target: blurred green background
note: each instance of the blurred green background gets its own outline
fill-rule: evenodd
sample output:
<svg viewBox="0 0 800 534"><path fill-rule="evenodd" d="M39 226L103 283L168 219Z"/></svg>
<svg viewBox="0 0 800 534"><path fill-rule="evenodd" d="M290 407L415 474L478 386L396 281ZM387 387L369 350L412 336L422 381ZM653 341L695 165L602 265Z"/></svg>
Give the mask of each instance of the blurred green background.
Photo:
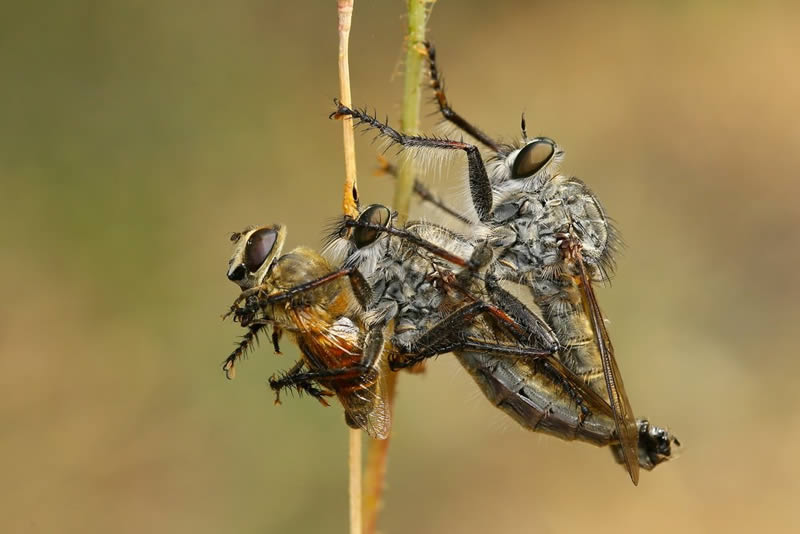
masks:
<svg viewBox="0 0 800 534"><path fill-rule="evenodd" d="M231 248L227 235L251 223L284 222L290 229L288 245L319 245L322 226L339 213L342 177L341 126L327 119L337 92L335 2L136 2L6 2L0 22L0 296L1 532L344 532L347 524L346 431L339 405L325 409L306 397L274 407L265 379L298 356L287 342L282 358L263 345L228 383L218 367L241 329L218 318L238 292L224 275ZM612 287L599 290L635 412L671 429L686 445L683 456L644 475L637 489L607 451L527 433L487 403L451 357L440 357L425 375L400 377L383 532L649 532L794 531L800 491L797 308L800 76L800 8L791 3L663 2L605 4L440 0L429 23L454 107L492 134L517 136L520 112L527 112L530 133L555 137L568 153L563 169L587 180L616 220L628 245ZM351 66L354 100L399 118L404 2L358 2L353 23ZM373 176L376 148L366 134L356 138L363 200L391 203L392 183ZM432 182L446 194L461 184L455 171Z"/></svg>

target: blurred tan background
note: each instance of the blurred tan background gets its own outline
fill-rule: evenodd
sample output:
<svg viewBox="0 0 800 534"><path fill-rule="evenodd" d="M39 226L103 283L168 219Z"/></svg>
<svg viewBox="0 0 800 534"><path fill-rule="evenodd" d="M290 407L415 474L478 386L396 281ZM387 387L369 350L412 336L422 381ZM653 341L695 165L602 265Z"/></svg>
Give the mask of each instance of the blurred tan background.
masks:
<svg viewBox="0 0 800 534"><path fill-rule="evenodd" d="M280 359L264 344L228 383L219 368L241 329L218 319L237 293L224 274L230 251L229 233L252 223L284 222L290 226L289 244L319 246L322 226L339 213L342 176L341 125L326 119L337 91L335 1L323 2L135 2L15 2L4 5L0 28L0 297L0 422L0 532L345 532L347 523L346 433L340 406L324 409L308 398L290 398L275 408L265 380L298 356L288 342ZM568 151L564 169L585 179L604 202L628 242L612 287L599 290L635 412L671 428L686 446L682 457L643 476L637 489L605 450L529 434L489 405L453 359L440 357L425 376L400 377L383 532L703 532L796 531L800 489L797 328L800 137L800 8L789 3L663 2L557 6L552 2L473 2L440 0L429 22L454 107L493 135L518 135L519 113L526 110L530 133L551 135ZM355 9L351 64L354 100L399 118L404 2L358 2ZM357 138L362 199L390 203L392 184L372 175L376 149L365 134ZM453 191L458 175L451 173L434 184L439 191Z"/></svg>

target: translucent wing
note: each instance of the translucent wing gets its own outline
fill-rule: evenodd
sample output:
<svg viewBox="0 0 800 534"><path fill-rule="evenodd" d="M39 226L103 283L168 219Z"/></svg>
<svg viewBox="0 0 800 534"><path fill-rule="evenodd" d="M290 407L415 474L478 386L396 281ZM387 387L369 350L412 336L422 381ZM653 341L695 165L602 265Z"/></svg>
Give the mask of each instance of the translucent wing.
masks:
<svg viewBox="0 0 800 534"><path fill-rule="evenodd" d="M613 415L612 410L607 402L575 375L557 359L549 355L547 358L547 363L550 367L552 372L572 388L581 396L583 404L594 413L598 414Z"/></svg>
<svg viewBox="0 0 800 534"><path fill-rule="evenodd" d="M584 263L580 251L575 254L575 258L579 271L579 286L585 311L589 317L601 358L604 376L611 407L613 413L623 459L634 485L638 484L639 471L638 454L638 430L631 406L624 388L621 374L615 359L613 347L606 329L605 324Z"/></svg>
<svg viewBox="0 0 800 534"><path fill-rule="evenodd" d="M337 391L337 395L344 408L346 420L349 426L363 429L371 437L375 439L386 439L389 435L391 428L391 415L389 406L386 396L387 384L386 377L389 370L382 360L377 367L365 375L359 383L352 386L343 386Z"/></svg>
<svg viewBox="0 0 800 534"><path fill-rule="evenodd" d="M374 439L384 439L388 438L391 428L391 410L387 398L388 394L387 389L387 376L390 371L387 365L382 361L380 365L376 383L375 384L375 400L373 408L369 413L367 419L367 424L364 428L367 433Z"/></svg>

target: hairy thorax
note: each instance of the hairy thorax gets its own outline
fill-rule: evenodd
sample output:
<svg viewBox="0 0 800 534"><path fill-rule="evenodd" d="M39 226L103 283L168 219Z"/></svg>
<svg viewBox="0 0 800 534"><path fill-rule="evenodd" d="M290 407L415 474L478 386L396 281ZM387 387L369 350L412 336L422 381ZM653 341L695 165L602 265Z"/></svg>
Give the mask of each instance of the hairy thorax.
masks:
<svg viewBox="0 0 800 534"><path fill-rule="evenodd" d="M493 218L487 225L485 233L495 251L497 274L500 278L518 281L531 277L538 279L554 279L564 275L577 275L570 263L565 261L561 243L568 237L577 241L583 257L593 279L604 279L613 265L613 254L616 248L616 239L614 231L597 199L584 183L576 178L559 175L539 184L529 184L525 189L507 192L496 199Z"/></svg>

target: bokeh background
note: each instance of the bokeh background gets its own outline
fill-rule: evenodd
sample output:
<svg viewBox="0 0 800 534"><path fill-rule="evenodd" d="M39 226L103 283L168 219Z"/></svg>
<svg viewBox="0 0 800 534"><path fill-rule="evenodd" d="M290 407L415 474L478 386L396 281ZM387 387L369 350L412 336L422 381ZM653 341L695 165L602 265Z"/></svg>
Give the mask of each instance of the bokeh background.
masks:
<svg viewBox="0 0 800 534"><path fill-rule="evenodd" d="M218 368L241 329L218 319L237 293L224 274L230 251L229 233L252 223L284 222L290 229L288 245L319 245L323 226L339 213L342 177L341 125L326 119L337 91L335 2L210 1L8 2L0 19L0 355L0 532L345 532L347 523L347 434L339 406L324 409L311 399L289 399L275 408L265 378L292 363L298 354L287 343L282 358L263 345L228 383ZM454 106L493 135L517 136L520 112L527 112L530 133L551 135L568 151L564 168L589 182L620 226L627 244L613 286L599 291L635 411L673 429L686 446L683 456L643 476L637 489L605 450L527 433L489 405L452 358L440 357L424 376L400 377L383 532L791 532L798 528L800 414L797 353L800 161L800 9L797 4L705 2L578 3L439 1L429 23ZM404 2L356 2L351 49L354 100L399 118ZM392 183L373 176L376 148L364 134L357 141L362 199L391 203ZM430 182L447 195L458 183L458 164Z"/></svg>

